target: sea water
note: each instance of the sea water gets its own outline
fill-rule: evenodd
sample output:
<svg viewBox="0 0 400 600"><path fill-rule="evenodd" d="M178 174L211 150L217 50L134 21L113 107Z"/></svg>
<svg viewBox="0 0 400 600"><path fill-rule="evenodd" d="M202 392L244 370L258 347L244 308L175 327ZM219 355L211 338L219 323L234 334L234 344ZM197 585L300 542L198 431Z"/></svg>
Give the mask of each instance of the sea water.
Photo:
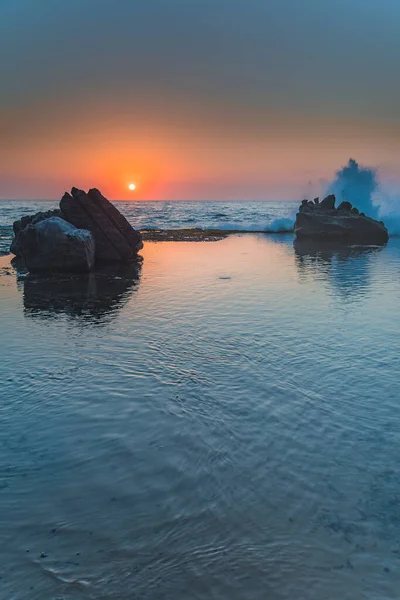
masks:
<svg viewBox="0 0 400 600"><path fill-rule="evenodd" d="M145 201L135 202L119 201L115 204L136 229L180 229L191 228L260 231L292 230L299 202L210 202L177 201L171 202L155 201L151 202ZM59 207L56 201L10 201L0 200L0 253L8 252L12 236L12 223L23 216Z"/></svg>
<svg viewBox="0 0 400 600"><path fill-rule="evenodd" d="M16 276L4 256L0 279L0 325L2 354L0 368L0 598L18 600L69 599L214 600L330 600L399 599L400 590L400 450L399 355L400 240L393 237L385 248L324 248L294 244L292 235L245 234L214 242L145 242L142 266L69 277Z"/></svg>

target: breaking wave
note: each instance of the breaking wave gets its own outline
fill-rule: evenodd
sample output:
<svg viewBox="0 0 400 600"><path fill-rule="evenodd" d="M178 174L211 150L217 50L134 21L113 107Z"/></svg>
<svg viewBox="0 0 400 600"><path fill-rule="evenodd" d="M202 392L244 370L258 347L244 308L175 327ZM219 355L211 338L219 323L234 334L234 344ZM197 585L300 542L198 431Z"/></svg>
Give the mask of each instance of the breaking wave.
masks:
<svg viewBox="0 0 400 600"><path fill-rule="evenodd" d="M249 222L217 222L208 227L199 227L203 229L211 229L229 231L242 231L251 232L274 233L289 233L294 231L294 222L295 218L288 217L290 218L281 217L273 220L269 223L265 223L265 221L255 222L247 223Z"/></svg>
<svg viewBox="0 0 400 600"><path fill-rule="evenodd" d="M326 194L331 193L335 194L338 203L342 201L348 201L362 212L375 219L384 221L390 235L400 235L400 196L386 192L378 177L378 169L374 168L360 166L358 162L353 159L349 159L348 163L343 167L337 171L334 179L326 190Z"/></svg>

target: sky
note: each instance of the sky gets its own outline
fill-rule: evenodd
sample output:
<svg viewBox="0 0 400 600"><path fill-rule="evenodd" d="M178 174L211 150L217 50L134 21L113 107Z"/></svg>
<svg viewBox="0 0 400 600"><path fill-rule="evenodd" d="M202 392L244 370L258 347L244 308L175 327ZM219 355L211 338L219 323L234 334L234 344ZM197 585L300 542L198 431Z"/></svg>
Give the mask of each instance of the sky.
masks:
<svg viewBox="0 0 400 600"><path fill-rule="evenodd" d="M400 184L400 79L398 75L400 2L395 0L111 0L0 0L0 199L58 199L70 187L98 187L109 199L298 199L318 192L351 156L364 165L378 167L381 179L393 188ZM137 185L134 192L128 190L129 182Z"/></svg>

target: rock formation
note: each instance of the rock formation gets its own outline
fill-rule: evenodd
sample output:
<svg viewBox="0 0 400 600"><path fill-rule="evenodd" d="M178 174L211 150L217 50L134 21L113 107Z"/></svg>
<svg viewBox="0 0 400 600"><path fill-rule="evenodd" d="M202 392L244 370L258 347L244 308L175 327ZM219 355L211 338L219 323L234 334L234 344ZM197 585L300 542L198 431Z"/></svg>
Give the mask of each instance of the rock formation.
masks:
<svg viewBox="0 0 400 600"><path fill-rule="evenodd" d="M83 191L73 187L70 194L66 193L61 200L60 205L62 216L76 227L89 230L93 235L96 247L95 254L97 262L128 262L132 260L143 246L141 234L135 230L113 204L106 199L97 189L91 189L87 194Z"/></svg>
<svg viewBox="0 0 400 600"><path fill-rule="evenodd" d="M45 271L90 271L94 264L95 245L92 235L89 231L78 229L59 217L52 217L35 222L31 222L20 231L18 237L18 250L24 261L26 267L30 272Z"/></svg>
<svg viewBox="0 0 400 600"><path fill-rule="evenodd" d="M16 255L21 255L21 250L19 242L19 235L22 230L26 227L31 224L35 224L43 220L53 217L61 217L61 211L58 209L43 212L39 212L33 215L25 216L18 220L13 223L14 237L11 244L10 252Z"/></svg>
<svg viewBox="0 0 400 600"><path fill-rule="evenodd" d="M375 220L362 214L348 202L343 202L335 209L335 195L330 195L320 202L303 200L296 217L294 232L298 238L306 238L340 242L353 244L382 245L388 241L388 231L383 222Z"/></svg>
<svg viewBox="0 0 400 600"><path fill-rule="evenodd" d="M113 204L106 199L97 189L91 189L88 193L73 187L70 194L66 193L60 203L60 209L47 211L24 217L14 222L13 226L15 235L9 250L18 257L23 258L28 271L86 271L92 268L94 263L130 263L138 258L137 253L143 246L141 233L135 230Z"/></svg>

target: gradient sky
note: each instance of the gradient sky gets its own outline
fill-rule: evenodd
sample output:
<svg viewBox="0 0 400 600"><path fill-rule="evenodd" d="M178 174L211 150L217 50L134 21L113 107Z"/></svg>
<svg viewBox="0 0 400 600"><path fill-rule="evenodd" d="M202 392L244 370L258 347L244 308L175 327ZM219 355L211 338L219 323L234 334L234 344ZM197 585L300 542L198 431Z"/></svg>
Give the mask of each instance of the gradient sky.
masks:
<svg viewBox="0 0 400 600"><path fill-rule="evenodd" d="M396 186L400 172L400 80L398 76L400 7L399 0L118 0L0 0L0 198L58 198L73 185L84 188L96 186L112 199L296 199L318 190L351 155L365 165L380 167L381 178ZM133 194L126 188L131 181L139 186Z"/></svg>

